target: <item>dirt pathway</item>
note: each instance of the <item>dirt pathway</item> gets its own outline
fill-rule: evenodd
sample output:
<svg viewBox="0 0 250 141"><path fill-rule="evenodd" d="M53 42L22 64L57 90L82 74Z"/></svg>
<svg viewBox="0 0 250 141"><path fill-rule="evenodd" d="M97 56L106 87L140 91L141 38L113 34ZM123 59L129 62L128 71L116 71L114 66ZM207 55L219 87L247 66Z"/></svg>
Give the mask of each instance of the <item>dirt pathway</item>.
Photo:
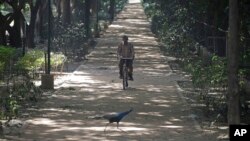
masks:
<svg viewBox="0 0 250 141"><path fill-rule="evenodd" d="M134 0L131 0L109 28L103 37L99 39L97 47L88 57L89 60L81 66L61 84L56 86L56 91L51 95L49 99L45 102L37 109L38 113L32 116L26 121L28 124L22 133L15 140L29 141L63 141L67 140L72 141L102 141L106 140L113 141L119 140L138 141L213 141L217 140L214 132L206 131L202 131L193 118L192 112L181 96L175 81L185 79L185 78L172 72L167 62L174 58L163 55L160 51L159 46L154 36L150 31L150 25L146 18L141 5ZM122 89L121 81L118 77L118 71L116 55L117 44L121 41L121 36L125 34L129 36L129 41L134 42L136 54L136 59L134 63L134 77L135 81L129 83L130 86L128 90L124 91ZM127 132L123 132L117 129L115 124L107 128L106 135L103 131L107 121L103 120L95 120L88 117L99 115L111 112L115 112L128 110L130 107L134 107L134 111L120 123L120 128Z"/></svg>

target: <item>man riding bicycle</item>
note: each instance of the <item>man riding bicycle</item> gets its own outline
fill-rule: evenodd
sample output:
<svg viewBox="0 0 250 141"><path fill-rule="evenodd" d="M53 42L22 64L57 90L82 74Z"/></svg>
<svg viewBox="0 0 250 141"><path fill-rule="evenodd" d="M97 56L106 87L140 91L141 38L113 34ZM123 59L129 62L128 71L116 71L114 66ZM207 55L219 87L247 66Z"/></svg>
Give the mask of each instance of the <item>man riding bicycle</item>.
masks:
<svg viewBox="0 0 250 141"><path fill-rule="evenodd" d="M132 58L128 60L127 59L127 64L126 64L128 68L128 74L129 80L133 81L133 62L135 53L134 51L134 47L132 43L128 42L128 36L124 35L123 38L122 36L123 42L118 45L117 54L120 59L119 65L119 69L120 79L124 78L123 77L122 70L125 59L124 61L122 58Z"/></svg>

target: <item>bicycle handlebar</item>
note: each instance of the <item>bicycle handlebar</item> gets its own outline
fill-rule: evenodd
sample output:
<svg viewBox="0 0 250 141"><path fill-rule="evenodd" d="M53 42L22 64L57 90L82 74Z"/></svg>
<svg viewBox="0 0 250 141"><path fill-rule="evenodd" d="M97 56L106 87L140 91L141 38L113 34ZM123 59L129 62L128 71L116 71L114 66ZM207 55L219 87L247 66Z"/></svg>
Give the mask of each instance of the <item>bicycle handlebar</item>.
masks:
<svg viewBox="0 0 250 141"><path fill-rule="evenodd" d="M130 60L134 60L134 57L131 57L127 58L117 55L117 59Z"/></svg>
<svg viewBox="0 0 250 141"><path fill-rule="evenodd" d="M121 58L119 59L128 60L133 60L133 58Z"/></svg>

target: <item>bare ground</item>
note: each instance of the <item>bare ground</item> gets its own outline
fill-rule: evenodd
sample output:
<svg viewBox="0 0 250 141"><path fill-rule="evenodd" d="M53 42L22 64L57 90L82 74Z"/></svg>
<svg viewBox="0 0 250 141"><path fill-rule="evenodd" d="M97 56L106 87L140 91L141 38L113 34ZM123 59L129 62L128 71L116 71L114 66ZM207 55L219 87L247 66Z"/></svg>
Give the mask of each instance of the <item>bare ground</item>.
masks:
<svg viewBox="0 0 250 141"><path fill-rule="evenodd" d="M209 129L201 128L196 119L195 113L191 109L190 105L186 102L178 85L177 81L189 79L186 76L173 72L167 62L176 59L165 55L159 50L159 45L155 37L150 31L150 24L147 19L140 4L130 1L116 19L109 27L104 36L99 39L96 48L88 57L88 61L83 63L70 75L62 77L56 81L55 91L46 93L47 98L32 109L30 109L30 113L35 112L24 118L26 124L19 134L5 137L9 140L28 141L92 141L102 141L106 140L113 141L119 140L140 141L213 141L220 140L220 130L216 129ZM122 90L121 80L118 77L118 62L116 58L116 48L121 39L124 34L128 35L130 41L135 45L136 57L134 64L134 77L135 81L129 83L129 87L126 91ZM107 121L103 120L96 120L88 117L127 110L132 106L135 110L120 123L120 127L123 131L117 129L115 124L108 127L106 133L103 132Z"/></svg>

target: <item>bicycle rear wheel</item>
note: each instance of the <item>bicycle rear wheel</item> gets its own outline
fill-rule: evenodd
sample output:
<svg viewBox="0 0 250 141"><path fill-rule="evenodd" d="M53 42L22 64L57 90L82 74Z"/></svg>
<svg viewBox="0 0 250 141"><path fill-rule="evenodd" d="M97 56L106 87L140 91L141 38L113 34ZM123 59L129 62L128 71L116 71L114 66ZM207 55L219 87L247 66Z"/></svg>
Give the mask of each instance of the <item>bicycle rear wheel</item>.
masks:
<svg viewBox="0 0 250 141"><path fill-rule="evenodd" d="M128 73L126 65L124 65L123 68L123 90L127 89L125 88L128 87Z"/></svg>

